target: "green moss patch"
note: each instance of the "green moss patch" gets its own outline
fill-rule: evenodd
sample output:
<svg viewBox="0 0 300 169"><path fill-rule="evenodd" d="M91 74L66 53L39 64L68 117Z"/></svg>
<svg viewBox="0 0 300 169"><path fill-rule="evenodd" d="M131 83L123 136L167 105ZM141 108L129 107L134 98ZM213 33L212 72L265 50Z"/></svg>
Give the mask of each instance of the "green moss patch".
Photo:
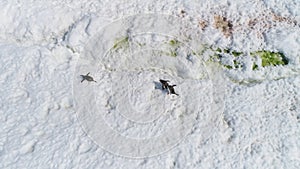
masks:
<svg viewBox="0 0 300 169"><path fill-rule="evenodd" d="M243 66L243 65L240 61L234 60L233 59L234 67L234 68L239 69L237 68L242 68Z"/></svg>
<svg viewBox="0 0 300 169"><path fill-rule="evenodd" d="M175 39L171 39L168 43L171 47L170 48L170 53L169 51L168 55L173 57L177 57L178 55L177 49L179 48L181 44L180 41L179 41Z"/></svg>
<svg viewBox="0 0 300 169"><path fill-rule="evenodd" d="M222 52L222 49L221 48L217 48L216 51L220 53Z"/></svg>
<svg viewBox="0 0 300 169"><path fill-rule="evenodd" d="M230 65L223 65L224 67L228 69L232 69L233 67Z"/></svg>
<svg viewBox="0 0 300 169"><path fill-rule="evenodd" d="M128 46L129 42L129 37L125 37L123 38L117 39L114 44L113 49L117 49L123 46Z"/></svg>
<svg viewBox="0 0 300 169"><path fill-rule="evenodd" d="M176 51L171 51L170 54L170 56L175 57L178 55Z"/></svg>
<svg viewBox="0 0 300 169"><path fill-rule="evenodd" d="M271 66L283 65L287 65L288 64L288 60L283 53L279 52L263 51L259 51L254 53L259 56L260 58L261 56L262 62L262 67Z"/></svg>
<svg viewBox="0 0 300 169"><path fill-rule="evenodd" d="M243 54L243 52L235 51L230 49L226 49L225 47L225 49L217 48L217 49L213 51L220 53L230 54L236 57L237 57Z"/></svg>
<svg viewBox="0 0 300 169"><path fill-rule="evenodd" d="M169 44L172 46L178 46L180 42L178 40L174 39L173 39L169 41Z"/></svg>
<svg viewBox="0 0 300 169"><path fill-rule="evenodd" d="M223 49L223 52L227 54L230 54L230 49Z"/></svg>
<svg viewBox="0 0 300 169"><path fill-rule="evenodd" d="M252 70L257 70L258 69L258 65L254 63L252 67Z"/></svg>
<svg viewBox="0 0 300 169"><path fill-rule="evenodd" d="M287 65L289 62L288 58L282 53L280 52L275 52L263 50L261 51L250 52L250 56L257 58L257 57L261 58L261 64L253 63L252 68L252 70L256 70L260 68L259 64L262 67L270 66ZM220 61L223 55L224 56L228 57L228 55L231 55L231 59L233 60L233 64L229 66L228 65L224 65L221 63L219 63L225 67L225 68L230 69L238 69L243 68L243 61L239 61L237 60L242 59L241 56L245 54L244 53L239 51L237 51L230 49L224 49L220 48L214 49L211 47L210 49L215 53L211 56L211 60L214 60L220 62Z"/></svg>
<svg viewBox="0 0 300 169"><path fill-rule="evenodd" d="M237 57L243 54L242 52L233 51L231 52L233 56Z"/></svg>

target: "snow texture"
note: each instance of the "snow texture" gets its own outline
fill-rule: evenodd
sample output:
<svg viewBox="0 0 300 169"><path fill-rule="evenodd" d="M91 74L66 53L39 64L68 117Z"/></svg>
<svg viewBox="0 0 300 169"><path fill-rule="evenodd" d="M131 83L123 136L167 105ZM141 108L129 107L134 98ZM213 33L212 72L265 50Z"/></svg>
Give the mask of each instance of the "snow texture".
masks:
<svg viewBox="0 0 300 169"><path fill-rule="evenodd" d="M137 0L133 1L63 0L46 1L42 0L1 0L0 5L0 85L0 168L56 168L143 169L258 168L275 168L298 169L300 164L300 1L296 0L224 0L169 0L155 1ZM228 48L246 53L262 50L277 51L284 53L289 60L289 65L265 67L255 71L248 69L253 58L245 56L243 69L235 70L226 70L218 63L210 61L211 51L207 46L211 48ZM176 85L175 89L179 96L169 95L161 89L158 82L159 78L166 78ZM229 28L216 27L215 20L219 16L226 18ZM97 83L87 81L80 83L82 75L90 72ZM155 29L149 31L152 25Z"/></svg>

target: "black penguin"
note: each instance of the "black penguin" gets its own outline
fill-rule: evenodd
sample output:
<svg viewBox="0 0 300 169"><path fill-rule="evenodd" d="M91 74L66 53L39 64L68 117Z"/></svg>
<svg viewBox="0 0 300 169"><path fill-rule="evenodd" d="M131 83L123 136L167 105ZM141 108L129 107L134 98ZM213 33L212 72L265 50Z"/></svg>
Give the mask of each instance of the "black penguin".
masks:
<svg viewBox="0 0 300 169"><path fill-rule="evenodd" d="M82 77L81 84L84 80L96 82L93 78L94 77L89 76L90 72L85 75L79 75Z"/></svg>
<svg viewBox="0 0 300 169"><path fill-rule="evenodd" d="M164 80L160 79L159 81L160 81L162 85L162 89L164 90L168 88L169 84L168 85L169 80Z"/></svg>
<svg viewBox="0 0 300 169"><path fill-rule="evenodd" d="M178 96L180 95L176 93L175 94L174 86L177 86L175 85L168 85L168 94L174 94Z"/></svg>

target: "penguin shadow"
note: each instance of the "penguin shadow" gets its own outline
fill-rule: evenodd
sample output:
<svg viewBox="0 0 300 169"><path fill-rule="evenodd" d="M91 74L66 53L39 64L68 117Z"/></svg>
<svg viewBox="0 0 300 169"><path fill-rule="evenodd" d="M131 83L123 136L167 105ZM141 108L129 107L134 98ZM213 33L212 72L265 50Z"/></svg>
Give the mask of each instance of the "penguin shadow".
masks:
<svg viewBox="0 0 300 169"><path fill-rule="evenodd" d="M154 85L154 89L163 90L162 87L161 83L156 81L153 81Z"/></svg>
<svg viewBox="0 0 300 169"><path fill-rule="evenodd" d="M168 93L168 91L162 88L162 86L161 82L157 81L153 81L154 85L154 89L162 91L164 93Z"/></svg>

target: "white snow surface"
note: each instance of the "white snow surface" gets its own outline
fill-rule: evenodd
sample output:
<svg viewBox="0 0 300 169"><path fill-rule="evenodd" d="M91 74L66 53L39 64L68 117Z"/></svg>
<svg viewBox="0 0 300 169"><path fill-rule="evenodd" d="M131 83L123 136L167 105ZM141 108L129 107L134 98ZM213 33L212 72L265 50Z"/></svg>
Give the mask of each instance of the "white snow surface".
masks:
<svg viewBox="0 0 300 169"><path fill-rule="evenodd" d="M271 168L296 169L300 168L300 0L294 0L182 0L178 1L168 0L155 1L137 0L118 0L114 1L100 0L1 0L0 5L0 85L0 169L22 168L101 169L159 169L256 168L260 169ZM198 53L207 45L217 48L227 48L248 53L261 50L279 51L285 54L289 60L289 65L265 67L255 71L246 68L239 70L228 70L215 63L208 62L209 51L197 55L189 55L194 52ZM214 27L214 19L216 15L224 16L233 23L232 35L228 38L219 30ZM180 96L170 96L160 89L156 89L159 78L166 78L171 80ZM117 37L124 38L127 34L126 27L131 28L129 48L112 50ZM164 20L159 16L169 16L183 22L172 25L160 22L155 30L146 32L147 25ZM164 42L169 42L173 38L179 39L182 45L178 50L178 57L171 56ZM84 81L80 83L82 75L90 72L97 83ZM144 16L150 17L137 27L135 22ZM201 23L206 23L205 28L201 29ZM114 34L120 30L122 36ZM145 34L136 34L143 30ZM250 21L256 22L251 26ZM154 19L153 14L159 17Z"/></svg>

